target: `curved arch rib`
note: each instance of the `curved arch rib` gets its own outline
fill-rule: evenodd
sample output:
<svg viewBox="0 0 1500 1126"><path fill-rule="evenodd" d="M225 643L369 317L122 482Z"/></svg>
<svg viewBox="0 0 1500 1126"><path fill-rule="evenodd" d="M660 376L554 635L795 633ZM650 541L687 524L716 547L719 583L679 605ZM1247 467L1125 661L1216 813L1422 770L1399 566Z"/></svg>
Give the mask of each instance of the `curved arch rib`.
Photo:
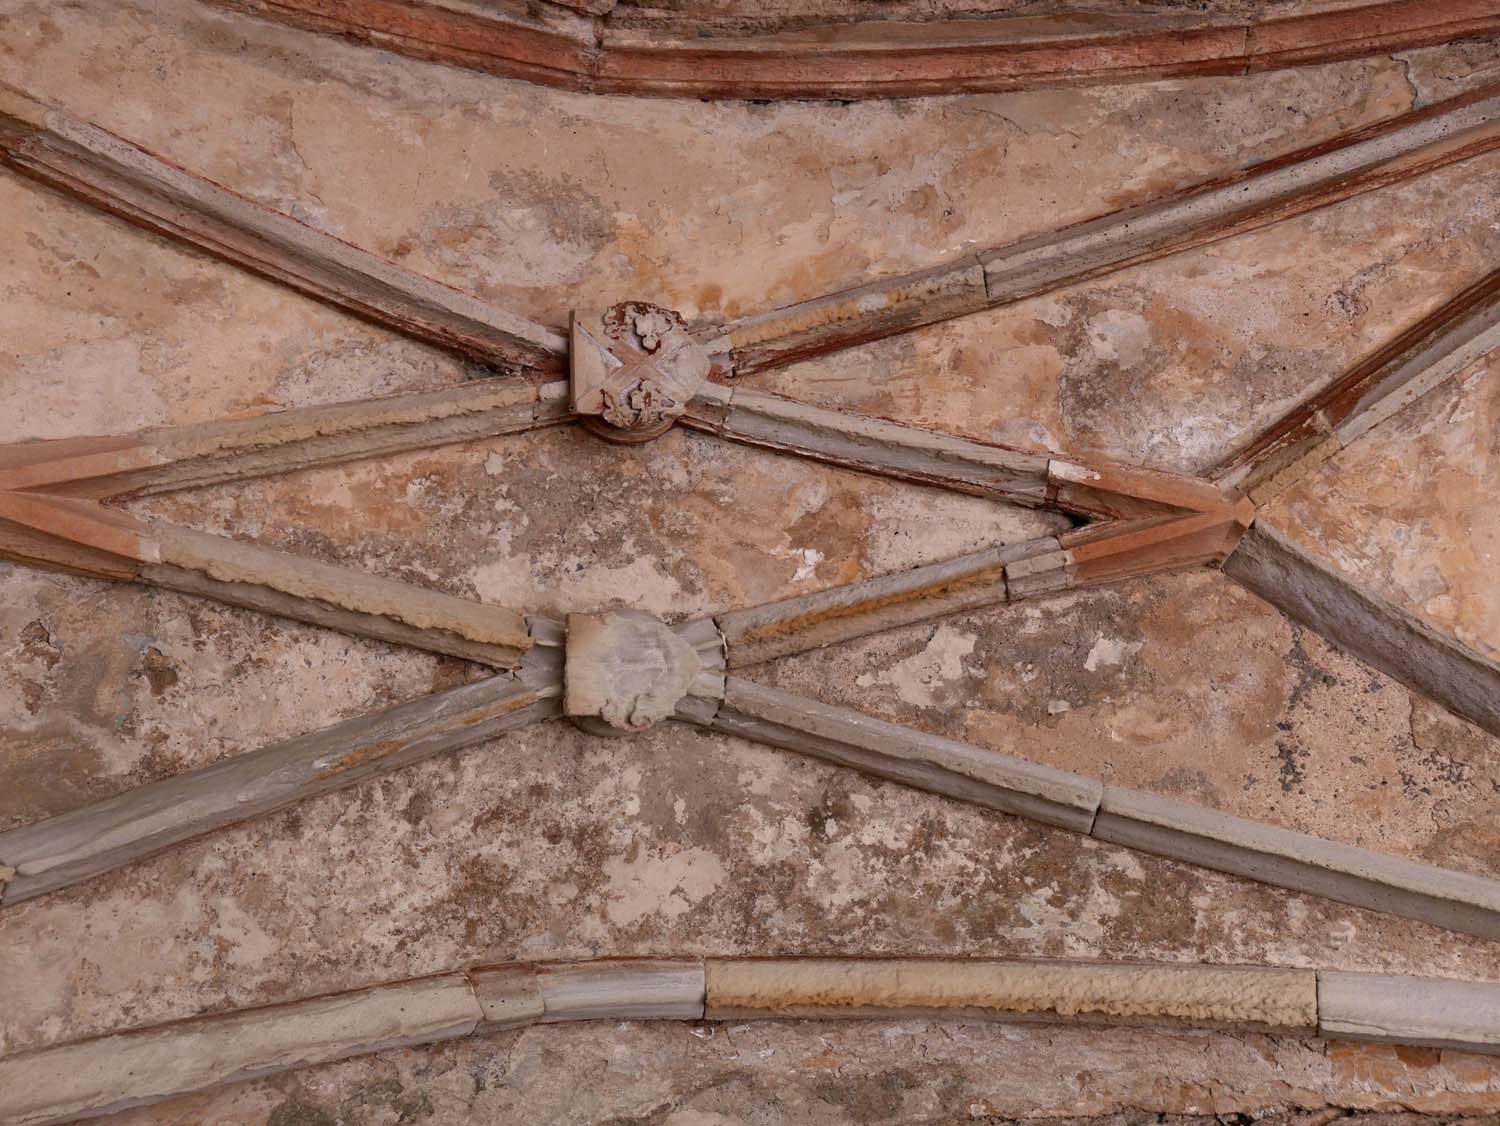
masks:
<svg viewBox="0 0 1500 1126"><path fill-rule="evenodd" d="M1500 32L1500 9L1490 0L1383 0L1352 9L1265 18L1166 13L1076 13L921 21L850 21L744 30L743 20L667 21L626 14L606 1L602 15L579 12L574 5L383 0L213 0L220 5L310 30L331 33L410 56L576 91L655 96L857 99L1015 90L1043 86L1127 82L1191 75L1232 75L1333 61Z"/></svg>
<svg viewBox="0 0 1500 1126"><path fill-rule="evenodd" d="M1260 228L1500 149L1500 83L1340 135L1155 199L935 267L886 278L728 322L717 328L729 339L736 375L774 368L986 309L1002 306Z"/></svg>
<svg viewBox="0 0 1500 1126"><path fill-rule="evenodd" d="M182 169L102 129L0 83L0 164L141 227L184 243L367 320L500 369L527 372L561 371L567 339L553 330L399 266Z"/></svg>
<svg viewBox="0 0 1500 1126"><path fill-rule="evenodd" d="M176 1095L402 1046L425 1044L537 1025L584 1020L960 1019L1226 1029L1241 1032L1380 1041L1485 1052L1500 1052L1500 984L1272 966L965 958L843 956L839 957L652 957L521 963L481 967L112 1033L0 1058L0 1117L19 1126L45 1126L155 1103Z"/></svg>

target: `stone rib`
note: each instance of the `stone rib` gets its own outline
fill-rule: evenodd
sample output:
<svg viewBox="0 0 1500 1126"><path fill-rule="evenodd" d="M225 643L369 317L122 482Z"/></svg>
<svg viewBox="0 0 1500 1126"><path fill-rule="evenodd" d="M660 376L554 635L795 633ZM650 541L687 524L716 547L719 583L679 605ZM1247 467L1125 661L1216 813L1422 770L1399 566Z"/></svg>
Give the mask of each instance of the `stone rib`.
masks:
<svg viewBox="0 0 1500 1126"><path fill-rule="evenodd" d="M1223 484L1247 493L1258 506L1268 504L1295 482L1373 428L1449 380L1485 354L1500 346L1500 269L1476 281L1363 360L1315 396L1286 413L1239 452L1222 462L1212 475Z"/></svg>
<svg viewBox="0 0 1500 1126"><path fill-rule="evenodd" d="M1500 148L1500 86L1493 85L1262 162L1182 191L942 266L884 279L734 321L722 327L730 339L737 375L777 367L984 308L1005 305L1261 227L1360 195Z"/></svg>
<svg viewBox="0 0 1500 1126"><path fill-rule="evenodd" d="M524 620L515 612L239 542L138 519L95 502L127 493L146 494L227 482L450 443L514 433L567 421L566 384L486 380L440 390L271 413L259 417L145 431L127 436L75 438L0 446L0 557L113 580L136 580L318 625L506 668L512 667L530 643Z"/></svg>
<svg viewBox="0 0 1500 1126"><path fill-rule="evenodd" d="M438 390L266 413L255 417L147 430L124 436L71 438L0 446L0 490L31 490L99 500L125 494L144 495L217 484L395 454L411 450L519 433L572 420L566 408L567 383L534 384L510 379L480 380Z"/></svg>
<svg viewBox="0 0 1500 1126"><path fill-rule="evenodd" d="M1327 1038L1397 1043L1500 1054L1500 984L1318 970L1318 1034Z"/></svg>
<svg viewBox="0 0 1500 1126"><path fill-rule="evenodd" d="M507 371L560 372L567 345L561 334L393 264L165 162L122 139L10 88L0 86L0 163L146 229L167 236L395 331Z"/></svg>
<svg viewBox="0 0 1500 1126"><path fill-rule="evenodd" d="M1407 0L1403 3L1365 5L1343 9L1256 21L1250 26L1247 46L1250 73L1297 65L1305 65L1436 44L1466 37L1494 34L1496 10L1487 0L1466 0L1460 3L1433 3L1429 0Z"/></svg>
<svg viewBox="0 0 1500 1126"><path fill-rule="evenodd" d="M167 1097L396 1047L463 1037L473 1032L483 1014L467 979L461 972L125 1032L0 1059L0 1118L10 1126L42 1126L88 1118L161 1101Z"/></svg>
<svg viewBox="0 0 1500 1126"><path fill-rule="evenodd" d="M1244 503L1210 511L1106 521L1057 536L989 548L949 560L719 615L716 620L726 646L728 668L739 668L959 612L983 608L1063 590L1115 582L1126 578L1218 562L1233 548L1250 517Z"/></svg>
<svg viewBox="0 0 1500 1126"><path fill-rule="evenodd" d="M1006 597L1011 601L1074 589L1116 582L1130 578L1221 562L1237 543L1252 515L1247 502L1210 511L1106 521L1057 536L1057 551L1039 551L1005 565Z"/></svg>
<svg viewBox="0 0 1500 1126"><path fill-rule="evenodd" d="M850 709L836 707L729 676L723 705L708 729L796 751L917 788L1085 833L1092 824L1102 788L1097 781L879 720Z"/></svg>
<svg viewBox="0 0 1500 1126"><path fill-rule="evenodd" d="M814 406L744 388L708 385L691 405L682 423L719 437L884 476L936 486L971 495L993 497L1036 508L1047 503L1047 457L869 416Z"/></svg>
<svg viewBox="0 0 1500 1126"><path fill-rule="evenodd" d="M515 611L241 541L136 518L92 501L18 490L0 493L0 517L39 535L4 545L8 556L22 562L59 566L105 578L126 578L382 640L469 659L500 668L513 668L532 642L523 617ZM118 567L85 568L98 555L117 561ZM68 554L77 545L94 555Z"/></svg>
<svg viewBox="0 0 1500 1126"><path fill-rule="evenodd" d="M246 598L255 598L258 591L271 591L283 601L290 616L300 618L322 606L334 606L351 614L347 629L370 636L385 637L388 622L420 635L424 648L439 652L463 649L458 655L481 660L480 653L488 653L488 664L510 668L531 643L523 616L513 610L464 599L348 568L299 557L257 545L164 524L144 524L161 567L143 567L142 580L168 586L172 578L165 569L201 576L204 593L212 586L224 601L239 602L243 588L249 588Z"/></svg>
<svg viewBox="0 0 1500 1126"><path fill-rule="evenodd" d="M1500 938L1500 881L1415 862L1273 826L1226 815L1209 808L1106 785L1092 831L1095 838L1269 884L1492 939Z"/></svg>
<svg viewBox="0 0 1500 1126"><path fill-rule="evenodd" d="M13 869L9 882L0 880L0 902L7 906L75 884L204 835L444 753L469 747L559 714L560 662L539 646L518 676L496 676L352 719L321 730L125 792L113 798L27 826L0 833L0 869Z"/></svg>
<svg viewBox="0 0 1500 1126"><path fill-rule="evenodd" d="M1500 938L1500 881L1427 865L1224 814L1211 809L1100 784L1095 779L1046 768L988 750L875 719L857 712L729 677L723 706L707 728L816 757L917 788L1088 834L1102 840L1285 888L1488 938Z"/></svg>
<svg viewBox="0 0 1500 1126"><path fill-rule="evenodd" d="M1311 557L1261 518L1253 525L1222 565L1225 574L1296 621L1301 622L1343 650L1493 734L1500 735L1500 664L1474 651Z"/></svg>
<svg viewBox="0 0 1500 1126"><path fill-rule="evenodd" d="M855 957L639 958L492 966L120 1032L0 1058L0 1118L14 1126L47 1126L162 1101L171 1096L390 1048L571 1020L978 1019L1205 1028L1429 1045L1473 1051L1500 1052L1500 984L1264 966L956 958Z"/></svg>
<svg viewBox="0 0 1500 1126"><path fill-rule="evenodd" d="M593 1019L624 1020L656 1019L703 1020L705 992L703 961L696 958L606 958L583 962L547 963L516 963L471 970L469 975L484 1015L483 1032L527 1024Z"/></svg>
<svg viewBox="0 0 1500 1126"><path fill-rule="evenodd" d="M1270 967L988 960L784 958L711 959L706 960L707 1019L805 1019L947 1017L1016 1020L1073 1020L1083 1023L1184 1025L1313 1034L1318 1026L1316 977L1313 971Z"/></svg>
<svg viewBox="0 0 1500 1126"><path fill-rule="evenodd" d="M1007 601L1005 566L1030 556L1059 550L1054 536L1021 543L989 548L950 560L720 615L716 620L725 640L729 668L738 668L950 614L992 606Z"/></svg>
<svg viewBox="0 0 1500 1126"><path fill-rule="evenodd" d="M871 98L992 91L1209 74L1236 74L1378 54L1500 31L1500 16L1486 0L1388 0L1345 12L1247 19L1171 13L1096 13L1086 19L988 17L923 21L861 20L782 28L768 20L747 31L741 20L664 20L585 3L581 13L546 5L510 3L462 4L427 0L214 0L220 5L306 29L331 33L411 56L572 90L640 95L730 98Z"/></svg>
<svg viewBox="0 0 1500 1126"><path fill-rule="evenodd" d="M1145 469L1099 460L1071 461L859 413L816 406L744 387L709 384L692 400L681 420L687 426L726 439L875 474L1032 507L1046 507L1095 520L1211 512L1239 518L1238 499L1213 482L1163 471Z"/></svg>

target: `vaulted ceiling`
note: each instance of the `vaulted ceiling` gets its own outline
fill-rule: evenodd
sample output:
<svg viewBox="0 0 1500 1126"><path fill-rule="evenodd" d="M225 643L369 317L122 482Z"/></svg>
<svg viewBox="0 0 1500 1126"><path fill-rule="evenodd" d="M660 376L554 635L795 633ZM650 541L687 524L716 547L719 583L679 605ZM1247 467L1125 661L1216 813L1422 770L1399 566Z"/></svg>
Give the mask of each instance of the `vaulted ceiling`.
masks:
<svg viewBox="0 0 1500 1126"><path fill-rule="evenodd" d="M1490 893L1500 870L1495 356L1500 52L1495 4L872 5L848 8L328 2L46 4L0 0L0 216L11 252L0 272L0 683L0 943L0 1058L126 1029L500 963L657 956L877 955L1234 965L1500 981ZM1500 1072L1485 1056L1257 1031L988 1024L913 1016L876 1022L560 1023L372 1054L121 1111L118 1122L947 1121L965 1117L1388 1108L1479 1113L1500 1106ZM642 609L681 629L719 681L692 717L612 739L557 722L484 728L411 765L367 732L340 746L352 773L258 805L150 809L161 843L83 820L294 738L444 691L561 685L553 622L612 608ZM569 314L627 301L674 309L705 356L706 384L660 437L619 445L568 421ZM1289 837L1297 865L1265 866L1266 836L1237 861L1091 826L1142 808L1204 811ZM1084 825L1025 803L1083 778ZM75 862L59 865L56 826L73 824Z"/></svg>

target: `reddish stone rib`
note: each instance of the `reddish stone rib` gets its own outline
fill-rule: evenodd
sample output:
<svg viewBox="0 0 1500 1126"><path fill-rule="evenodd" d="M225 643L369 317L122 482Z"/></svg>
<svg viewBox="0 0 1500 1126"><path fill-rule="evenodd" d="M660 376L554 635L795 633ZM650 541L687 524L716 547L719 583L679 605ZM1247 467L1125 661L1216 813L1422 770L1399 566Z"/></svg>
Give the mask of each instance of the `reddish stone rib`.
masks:
<svg viewBox="0 0 1500 1126"><path fill-rule="evenodd" d="M1384 53L1496 33L1500 28L1500 5L1493 0L1400 0L1354 8L1264 21L1250 27L1247 49L1251 70L1262 71Z"/></svg>
<svg viewBox="0 0 1500 1126"><path fill-rule="evenodd" d="M1264 503L1366 431L1453 376L1495 346L1500 337L1500 272L1499 268L1483 276L1361 360L1313 396L1285 413L1241 450L1221 462L1211 473L1211 477Z"/></svg>
<svg viewBox="0 0 1500 1126"><path fill-rule="evenodd" d="M998 307L1256 229L1500 149L1500 85L1491 85L1425 108L1390 118L1143 203L974 255L945 266L889 277L733 321L722 327L732 344L735 372L740 375L784 365L990 307Z"/></svg>
<svg viewBox="0 0 1500 1126"><path fill-rule="evenodd" d="M330 32L413 56L570 89L655 96L866 98L1018 89L1041 85L1116 82L1195 74L1228 74L1309 64L1500 32L1500 5L1493 0L1389 0L1348 10L1256 21L1185 15L1082 14L915 22L881 21L831 23L792 30L746 33L714 22L624 24L618 11L599 17L567 7L502 3L466 12L418 0L213 0L227 6L312 30Z"/></svg>
<svg viewBox="0 0 1500 1126"><path fill-rule="evenodd" d="M505 370L534 374L561 371L567 340L555 331L389 262L178 167L91 124L0 83L0 163L140 227L167 236L375 323Z"/></svg>

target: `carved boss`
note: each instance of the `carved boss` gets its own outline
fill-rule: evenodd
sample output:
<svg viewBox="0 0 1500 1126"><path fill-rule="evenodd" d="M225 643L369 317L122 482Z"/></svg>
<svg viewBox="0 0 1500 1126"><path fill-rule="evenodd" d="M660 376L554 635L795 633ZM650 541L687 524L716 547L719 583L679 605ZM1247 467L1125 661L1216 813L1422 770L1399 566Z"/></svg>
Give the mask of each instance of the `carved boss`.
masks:
<svg viewBox="0 0 1500 1126"><path fill-rule="evenodd" d="M629 609L599 613L574 613L567 616L564 713L594 734L617 735L641 731L672 715L680 701L690 693L703 666L694 645L649 614Z"/></svg>
<svg viewBox="0 0 1500 1126"><path fill-rule="evenodd" d="M573 312L571 340L571 407L591 430L613 441L642 442L660 435L682 414L709 374L711 360L706 350L690 334L680 314L646 302L630 301L612 306L602 313Z"/></svg>

